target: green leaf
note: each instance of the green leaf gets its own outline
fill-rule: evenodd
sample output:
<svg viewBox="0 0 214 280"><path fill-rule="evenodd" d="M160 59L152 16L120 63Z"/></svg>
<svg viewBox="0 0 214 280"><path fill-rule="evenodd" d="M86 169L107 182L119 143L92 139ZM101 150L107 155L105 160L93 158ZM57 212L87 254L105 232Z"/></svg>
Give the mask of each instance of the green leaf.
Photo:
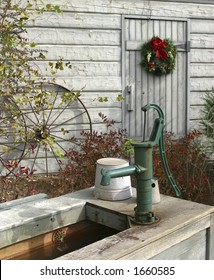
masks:
<svg viewBox="0 0 214 280"><path fill-rule="evenodd" d="M98 97L98 101L102 103L103 102L108 102L109 98L108 100L108 97Z"/></svg>
<svg viewBox="0 0 214 280"><path fill-rule="evenodd" d="M47 4L46 6L47 10L51 10L52 6L51 4Z"/></svg>
<svg viewBox="0 0 214 280"><path fill-rule="evenodd" d="M61 13L62 12L59 6L57 4L56 6L55 4L54 9L56 13Z"/></svg>
<svg viewBox="0 0 214 280"><path fill-rule="evenodd" d="M2 151L5 153L6 153L10 150L7 149L9 148L5 146L1 146Z"/></svg>
<svg viewBox="0 0 214 280"><path fill-rule="evenodd" d="M148 52L147 55L147 61L150 62L151 56L152 55L151 52Z"/></svg>
<svg viewBox="0 0 214 280"><path fill-rule="evenodd" d="M31 48L33 48L37 46L38 45L34 42L33 41L30 45Z"/></svg>
<svg viewBox="0 0 214 280"><path fill-rule="evenodd" d="M46 58L46 56L42 53L40 52L38 57L43 60L47 59Z"/></svg>
<svg viewBox="0 0 214 280"><path fill-rule="evenodd" d="M126 99L121 95L123 94L119 94L116 98L117 101L122 101Z"/></svg>

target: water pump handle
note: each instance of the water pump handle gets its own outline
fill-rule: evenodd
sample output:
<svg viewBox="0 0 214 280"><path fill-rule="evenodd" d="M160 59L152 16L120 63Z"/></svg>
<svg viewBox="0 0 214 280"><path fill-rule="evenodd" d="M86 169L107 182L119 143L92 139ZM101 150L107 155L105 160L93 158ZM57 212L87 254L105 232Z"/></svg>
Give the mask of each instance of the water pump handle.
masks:
<svg viewBox="0 0 214 280"><path fill-rule="evenodd" d="M151 103L146 104L143 108L142 106L142 111L146 112L147 111L151 109L151 108L155 109L158 113L159 117L160 118L164 119L164 115L162 110L157 104Z"/></svg>
<svg viewBox="0 0 214 280"><path fill-rule="evenodd" d="M180 196L181 195L181 191L179 187L177 185L171 173L169 168L168 163L166 156L164 142L164 137L162 133L160 140L159 141L159 150L163 167L167 178L170 184L174 190L176 194L176 196Z"/></svg>
<svg viewBox="0 0 214 280"><path fill-rule="evenodd" d="M157 118L155 119L151 134L150 133L149 142L152 143L152 146L159 144L159 139L160 139L163 132L164 124L164 115L162 110L159 106L155 104L150 103L146 105L142 108L142 111L144 111L144 131L144 138L145 136L145 130L146 116L146 112L151 109L153 108L154 109L158 112L159 118Z"/></svg>
<svg viewBox="0 0 214 280"><path fill-rule="evenodd" d="M145 105L142 109L145 113L149 110L153 108L154 109L158 112L159 118L155 119L155 120L152 131L150 135L149 141L150 141L154 144L151 146L158 144L160 153L161 159L166 176L170 184L174 190L177 196L181 196L181 192L173 178L171 172L170 172L166 156L164 142L164 137L163 133L164 125L164 115L162 110L158 105L151 103Z"/></svg>

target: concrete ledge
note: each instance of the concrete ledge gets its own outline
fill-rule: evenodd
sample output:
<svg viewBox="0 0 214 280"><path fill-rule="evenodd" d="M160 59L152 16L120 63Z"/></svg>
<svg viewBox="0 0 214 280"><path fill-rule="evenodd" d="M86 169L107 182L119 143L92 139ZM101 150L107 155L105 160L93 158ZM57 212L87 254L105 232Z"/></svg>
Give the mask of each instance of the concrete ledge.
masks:
<svg viewBox="0 0 214 280"><path fill-rule="evenodd" d="M3 210L7 210L15 206L20 205L27 203L36 201L46 199L48 199L48 195L44 193L39 193L41 194L38 194L26 197L19 199L6 202L2 203L0 203L0 211Z"/></svg>
<svg viewBox="0 0 214 280"><path fill-rule="evenodd" d="M67 225L72 224L85 219L85 201L78 199L61 196L56 198L30 201L20 204L18 203L12 207L8 208L4 208L4 210L0 211L0 241L0 249L7 246L53 230Z"/></svg>

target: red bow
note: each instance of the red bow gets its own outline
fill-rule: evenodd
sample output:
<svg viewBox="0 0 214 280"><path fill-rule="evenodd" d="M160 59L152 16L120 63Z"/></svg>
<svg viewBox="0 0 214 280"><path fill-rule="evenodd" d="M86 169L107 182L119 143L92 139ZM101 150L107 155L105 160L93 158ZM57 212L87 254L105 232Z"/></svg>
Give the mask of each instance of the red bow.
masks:
<svg viewBox="0 0 214 280"><path fill-rule="evenodd" d="M166 51L162 48L166 48L167 43L165 43L167 42L162 40L158 37L156 38L151 40L150 42L153 50L156 51L156 57L158 58L162 58L164 60L166 59L168 55Z"/></svg>

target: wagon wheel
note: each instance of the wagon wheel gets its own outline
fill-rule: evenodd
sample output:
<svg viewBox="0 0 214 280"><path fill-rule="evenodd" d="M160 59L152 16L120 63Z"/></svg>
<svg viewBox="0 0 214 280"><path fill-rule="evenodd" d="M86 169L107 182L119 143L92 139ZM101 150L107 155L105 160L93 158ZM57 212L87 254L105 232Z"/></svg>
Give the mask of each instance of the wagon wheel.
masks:
<svg viewBox="0 0 214 280"><path fill-rule="evenodd" d="M1 97L0 102L0 176L6 176L12 173L18 166L24 153L27 141L26 140L27 130L24 117L21 113L20 109L14 101L14 100L8 97Z"/></svg>
<svg viewBox="0 0 214 280"><path fill-rule="evenodd" d="M79 93L76 94L62 86L51 83L45 84L44 83L36 85L36 90L27 95L23 95L21 99L19 97L15 97L15 102L19 107L18 114L19 119L23 120L23 128L21 132L24 144L20 157L17 162L19 162L19 167L17 171L22 174L24 173L29 174L43 174L47 175L58 172L61 167L62 160L66 152L75 145L74 139L79 137L82 130L92 131L92 126L90 116L85 106L79 97Z"/></svg>

